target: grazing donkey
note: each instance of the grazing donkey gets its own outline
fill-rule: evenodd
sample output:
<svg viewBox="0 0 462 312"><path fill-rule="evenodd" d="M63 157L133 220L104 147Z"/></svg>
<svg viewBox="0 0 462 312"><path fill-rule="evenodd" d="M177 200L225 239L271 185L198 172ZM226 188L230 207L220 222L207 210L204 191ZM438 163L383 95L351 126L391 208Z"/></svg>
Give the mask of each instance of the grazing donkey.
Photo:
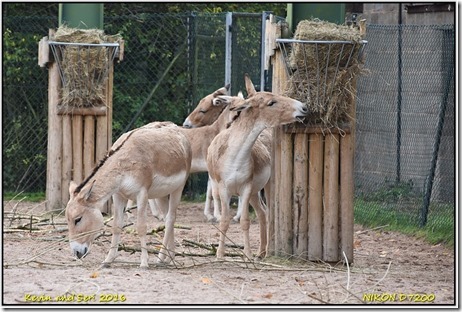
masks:
<svg viewBox="0 0 462 312"><path fill-rule="evenodd" d="M190 172L191 160L191 149L188 139L178 130L181 128L169 122L154 122L124 134L115 142L106 156L86 179L78 186L72 182L69 189L70 197L65 213L69 229L70 247L76 257L82 258L89 252L91 244L103 226L103 218L99 208L112 196L114 203L114 224L112 228L112 235L111 248L102 264L107 266L116 258L123 224L123 211L128 199L137 201L138 213L136 226L141 245L141 268L148 268L148 255L146 247L146 220L148 199L169 196L169 205L165 225L165 234L162 247L159 253L158 262L168 262L174 258L174 233L173 228L176 217L176 210L181 198L182 191Z"/></svg>
<svg viewBox="0 0 462 312"><path fill-rule="evenodd" d="M239 205L242 205L242 214L240 222L244 235L244 253L248 258L252 258L249 240L249 230L250 224L248 212L249 200L256 201L260 200L258 193L265 186L266 180L260 176L254 174L256 165L251 156L252 148L260 133L266 128L294 122L305 117L308 111L306 107L299 101L267 92L256 92L254 87L248 75L246 75L245 80L248 97L232 104L230 110L239 113L229 128L219 133L214 139L208 148L207 163L214 201L221 203L220 236L219 246L217 252L217 258L223 258L225 253L224 246L227 231L230 223L229 206L229 200L232 195L240 195ZM266 211L257 205L255 209L260 225L260 246L257 256L262 257L266 256L267 243L266 222Z"/></svg>

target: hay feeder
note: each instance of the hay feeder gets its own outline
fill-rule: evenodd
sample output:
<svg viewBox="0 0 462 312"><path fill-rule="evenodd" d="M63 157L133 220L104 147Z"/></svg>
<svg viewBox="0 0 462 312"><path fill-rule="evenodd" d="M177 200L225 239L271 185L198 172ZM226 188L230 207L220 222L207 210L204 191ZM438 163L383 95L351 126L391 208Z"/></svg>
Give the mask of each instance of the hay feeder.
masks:
<svg viewBox="0 0 462 312"><path fill-rule="evenodd" d="M308 105L310 116L302 123L296 123L275 128L273 134L273 156L268 234L269 246L269 255L297 257L308 260L334 263L342 261L353 263L353 227L354 223L353 210L354 183L353 176L356 79L361 72L364 49L367 42L361 39L363 35L355 29L346 29L341 26L313 21L303 21L298 25L294 39L280 39L276 33L272 60L273 66L273 92L294 98ZM322 27L331 28L324 33Z"/></svg>
<svg viewBox="0 0 462 312"><path fill-rule="evenodd" d="M48 144L47 167L47 210L60 209L69 201L68 187L71 180L80 183L90 173L94 166L106 153L112 144L112 95L113 63L116 58L123 60L123 40L118 36L104 36L102 30L84 30L61 27L56 31L51 29L48 37L44 37L39 43L39 65L43 67L47 66L49 70L48 97ZM103 212L109 212L110 203L103 208Z"/></svg>

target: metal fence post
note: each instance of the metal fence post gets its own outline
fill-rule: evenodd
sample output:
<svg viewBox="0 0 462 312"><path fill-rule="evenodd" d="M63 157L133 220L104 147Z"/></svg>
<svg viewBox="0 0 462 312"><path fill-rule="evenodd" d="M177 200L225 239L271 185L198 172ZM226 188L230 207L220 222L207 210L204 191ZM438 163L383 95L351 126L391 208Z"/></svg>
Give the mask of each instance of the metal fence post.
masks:
<svg viewBox="0 0 462 312"><path fill-rule="evenodd" d="M232 12L228 12L226 16L226 33L225 54L225 85L230 85L229 93L232 94L231 92L232 88L231 82L232 68L232 30L233 18L233 14Z"/></svg>

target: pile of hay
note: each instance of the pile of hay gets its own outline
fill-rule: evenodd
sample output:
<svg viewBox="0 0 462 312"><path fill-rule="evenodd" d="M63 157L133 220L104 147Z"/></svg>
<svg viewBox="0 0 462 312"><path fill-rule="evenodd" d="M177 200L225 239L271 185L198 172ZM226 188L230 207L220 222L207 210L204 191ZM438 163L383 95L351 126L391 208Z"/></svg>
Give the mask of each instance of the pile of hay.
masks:
<svg viewBox="0 0 462 312"><path fill-rule="evenodd" d="M361 42L362 38L359 29L318 20L304 20L299 23L294 36L295 40L326 41L350 41L355 44L337 44L292 43L290 52L287 59L287 65L290 69L291 74L284 94L307 104L311 112L310 122L327 127L336 127L350 120L352 116L349 116L356 92L355 86L356 76L362 71L359 53L362 47Z"/></svg>
<svg viewBox="0 0 462 312"><path fill-rule="evenodd" d="M61 69L64 79L62 90L62 105L75 108L104 106L105 101L104 86L107 76L107 72L110 60L110 53L112 48L106 47L95 47L60 45L55 47L60 51ZM104 31L97 29L90 29L86 30L70 28L66 26L61 26L57 30L51 40L59 42L76 43L89 43L96 44L117 42L121 37L118 35L112 36L104 35Z"/></svg>

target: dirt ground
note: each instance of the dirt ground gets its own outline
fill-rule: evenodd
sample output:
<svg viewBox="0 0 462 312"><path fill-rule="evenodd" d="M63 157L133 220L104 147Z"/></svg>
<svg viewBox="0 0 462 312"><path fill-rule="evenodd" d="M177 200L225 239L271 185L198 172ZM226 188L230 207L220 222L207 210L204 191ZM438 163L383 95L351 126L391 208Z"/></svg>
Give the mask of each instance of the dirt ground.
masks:
<svg viewBox="0 0 462 312"><path fill-rule="evenodd" d="M3 225L3 305L44 304L96 304L195 305L252 304L256 305L279 304L287 305L338 304L411 304L455 305L455 272L454 251L441 245L431 245L421 240L380 229L369 229L355 225L355 238L354 263L350 267L309 262L298 259L267 258L260 262L245 262L241 256L228 257L221 261L208 254L212 244L218 243L218 230L216 225L206 222L202 212L203 203L181 203L177 216L175 235L177 256L172 266L155 266L155 254L150 254L148 271L139 269L140 253L133 250L140 247L132 224L127 226L122 238L122 244L127 251L120 251L115 263L109 268L99 268L110 246L110 235L105 235L97 239L90 252L83 260L73 258L67 241L67 227L63 216L54 216L52 220L44 214L44 203L4 202ZM230 244L243 245L239 224L233 223L229 231ZM257 251L258 237L258 223L254 220L251 226L251 239L253 251ZM154 250L159 247L163 232L150 236L150 248ZM158 228L162 223L150 216L150 228ZM135 222L136 215L127 215L126 224ZM239 255L240 249L229 247L227 251ZM31 215L35 223L30 231Z"/></svg>

